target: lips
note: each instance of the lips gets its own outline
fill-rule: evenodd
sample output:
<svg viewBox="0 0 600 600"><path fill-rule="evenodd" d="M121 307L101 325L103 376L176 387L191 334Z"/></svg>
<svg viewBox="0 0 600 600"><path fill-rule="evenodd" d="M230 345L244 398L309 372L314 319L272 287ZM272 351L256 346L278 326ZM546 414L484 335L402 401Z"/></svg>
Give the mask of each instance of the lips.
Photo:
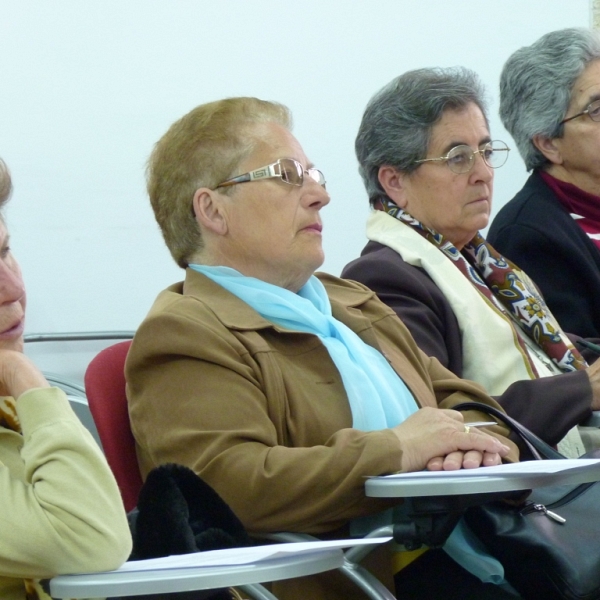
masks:
<svg viewBox="0 0 600 600"><path fill-rule="evenodd" d="M481 197L473 200L468 203L468 204L472 204L481 202L485 202L484 201L489 203L489 197L485 196L487 197Z"/></svg>
<svg viewBox="0 0 600 600"><path fill-rule="evenodd" d="M480 193L483 194L467 203L475 203L485 201L490 202L491 198L491 193L487 186L482 186L479 190L475 189L470 190L473 193Z"/></svg>
<svg viewBox="0 0 600 600"><path fill-rule="evenodd" d="M316 223L303 228L304 230L315 231L321 233L323 228L321 224L320 223Z"/></svg>
<svg viewBox="0 0 600 600"><path fill-rule="evenodd" d="M0 339L12 339L21 335L22 335L24 328L24 320L22 317L20 320L14 321L9 325L3 328L0 332Z"/></svg>

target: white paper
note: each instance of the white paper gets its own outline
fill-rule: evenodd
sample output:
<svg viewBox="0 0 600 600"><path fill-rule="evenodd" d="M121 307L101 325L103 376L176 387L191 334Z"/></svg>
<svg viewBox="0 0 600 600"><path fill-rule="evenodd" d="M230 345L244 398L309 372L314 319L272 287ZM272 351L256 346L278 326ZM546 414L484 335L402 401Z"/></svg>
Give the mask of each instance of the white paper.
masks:
<svg viewBox="0 0 600 600"><path fill-rule="evenodd" d="M118 569L111 572L132 572L183 568L229 566L255 563L270 559L288 556L292 554L297 555L317 552L327 550L345 548L360 545L379 544L391 541L391 537L370 538L324 541L284 543L241 548L208 551L144 560L127 562Z"/></svg>
<svg viewBox="0 0 600 600"><path fill-rule="evenodd" d="M452 471L422 471L389 475L372 478L387 479L430 479L454 477L452 478L461 478L499 476L506 476L517 477L521 475L544 474L554 473L578 469L588 468L592 465L600 465L600 459L552 459L550 460L535 460L471 469L463 469Z"/></svg>

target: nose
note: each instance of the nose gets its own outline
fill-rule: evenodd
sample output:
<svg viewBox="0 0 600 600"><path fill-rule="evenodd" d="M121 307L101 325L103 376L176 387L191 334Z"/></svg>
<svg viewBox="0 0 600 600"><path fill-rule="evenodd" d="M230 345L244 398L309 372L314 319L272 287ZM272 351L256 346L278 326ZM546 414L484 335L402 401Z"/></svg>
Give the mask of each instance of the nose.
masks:
<svg viewBox="0 0 600 600"><path fill-rule="evenodd" d="M304 190L304 198L306 205L315 208L319 210L330 203L330 197L325 187L309 177L305 177L303 187L307 189Z"/></svg>
<svg viewBox="0 0 600 600"><path fill-rule="evenodd" d="M471 183L483 182L488 183L492 181L494 176L494 169L489 166L484 160L481 151L474 154L474 162L473 167L469 175Z"/></svg>
<svg viewBox="0 0 600 600"><path fill-rule="evenodd" d="M5 260L0 260L0 305L8 304L20 301L25 294L25 289L20 270L16 262L10 264Z"/></svg>

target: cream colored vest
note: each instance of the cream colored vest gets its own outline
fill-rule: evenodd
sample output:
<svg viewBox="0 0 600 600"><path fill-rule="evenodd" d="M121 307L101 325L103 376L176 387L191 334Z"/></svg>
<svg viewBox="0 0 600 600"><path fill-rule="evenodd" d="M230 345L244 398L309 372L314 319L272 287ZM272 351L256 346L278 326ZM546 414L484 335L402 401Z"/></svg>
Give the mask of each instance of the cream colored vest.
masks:
<svg viewBox="0 0 600 600"><path fill-rule="evenodd" d="M500 395L514 382L535 377L517 339L517 335L525 342L529 356L541 378L562 373L545 353L532 341L510 317L502 312L474 287L448 257L435 246L410 227L397 219L381 211L372 211L367 222L367 237L394 250L409 264L423 269L446 297L457 319L462 338L463 354L463 377L479 383L492 395ZM559 450L571 457L580 455L585 451L579 434L575 427L559 445Z"/></svg>

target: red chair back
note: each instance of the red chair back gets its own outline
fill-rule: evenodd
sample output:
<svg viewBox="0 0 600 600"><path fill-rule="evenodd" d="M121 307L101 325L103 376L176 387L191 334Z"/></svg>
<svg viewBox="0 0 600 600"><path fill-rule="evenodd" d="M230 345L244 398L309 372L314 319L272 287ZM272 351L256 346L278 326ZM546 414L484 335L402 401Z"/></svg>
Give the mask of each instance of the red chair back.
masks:
<svg viewBox="0 0 600 600"><path fill-rule="evenodd" d="M126 510L130 510L136 506L142 483L135 450L135 442L130 426L125 388L124 366L126 357L131 344L131 339L105 348L91 361L86 371L84 380L89 407L98 431L105 455L118 484Z"/></svg>

